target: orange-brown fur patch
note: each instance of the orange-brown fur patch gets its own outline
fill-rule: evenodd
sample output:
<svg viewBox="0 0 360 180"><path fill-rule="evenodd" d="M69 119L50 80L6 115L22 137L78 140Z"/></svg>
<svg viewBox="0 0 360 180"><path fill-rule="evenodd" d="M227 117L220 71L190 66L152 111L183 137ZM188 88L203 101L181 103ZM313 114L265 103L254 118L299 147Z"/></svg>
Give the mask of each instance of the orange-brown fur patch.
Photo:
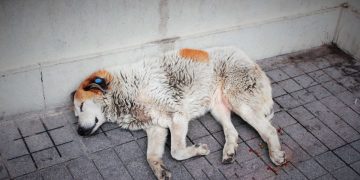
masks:
<svg viewBox="0 0 360 180"><path fill-rule="evenodd" d="M85 91L84 88L91 84L94 80L94 79L98 77L102 78L106 81L107 85L113 79L112 75L108 72L104 70L100 70L93 73L82 82L76 91L75 96L74 94L74 99L82 102L88 99L92 99L93 98L97 95L102 95L102 92L99 90L94 89L94 90Z"/></svg>
<svg viewBox="0 0 360 180"><path fill-rule="evenodd" d="M201 62L208 62L209 60L209 56L207 52L202 50L195 49L191 49L186 48L182 49L181 49L179 53L181 57L190 59L194 61Z"/></svg>

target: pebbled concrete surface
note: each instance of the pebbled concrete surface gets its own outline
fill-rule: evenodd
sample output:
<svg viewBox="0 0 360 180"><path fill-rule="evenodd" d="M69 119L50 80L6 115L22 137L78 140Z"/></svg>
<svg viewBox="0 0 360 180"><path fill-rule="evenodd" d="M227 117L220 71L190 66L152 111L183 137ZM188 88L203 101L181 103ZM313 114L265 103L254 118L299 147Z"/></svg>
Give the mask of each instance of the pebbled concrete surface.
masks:
<svg viewBox="0 0 360 180"><path fill-rule="evenodd" d="M257 132L237 116L233 115L233 121L241 139L234 164L226 165L221 164L222 146L224 142L224 136L221 128L217 122L208 114L196 121L191 122L188 135L188 143L208 143L211 150L211 154L182 161L176 161L170 157L168 142L163 159L175 179L360 179L360 62L355 60L333 47L323 47L315 49L266 59L258 62L271 78L275 103L275 115L272 122L278 129L283 149L287 152L289 162L282 167L275 167L270 161L266 145L260 138ZM5 118L0 121L0 180L7 179L154 179L152 172L146 161L146 134L141 131L132 132L120 129L114 124L104 124L95 135L87 138L79 137L76 133L76 120L72 113L70 108L65 107L45 112L23 114Z"/></svg>

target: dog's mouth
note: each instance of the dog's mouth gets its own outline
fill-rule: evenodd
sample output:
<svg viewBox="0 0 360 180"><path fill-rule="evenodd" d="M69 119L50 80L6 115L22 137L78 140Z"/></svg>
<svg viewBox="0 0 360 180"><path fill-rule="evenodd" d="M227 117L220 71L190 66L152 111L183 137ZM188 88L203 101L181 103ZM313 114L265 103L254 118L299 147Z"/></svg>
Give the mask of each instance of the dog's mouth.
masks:
<svg viewBox="0 0 360 180"><path fill-rule="evenodd" d="M77 130L77 133L81 136L89 136L93 133L94 129L96 126L98 122L98 118L96 116L95 118L95 123L92 127L88 128L83 127L79 126Z"/></svg>

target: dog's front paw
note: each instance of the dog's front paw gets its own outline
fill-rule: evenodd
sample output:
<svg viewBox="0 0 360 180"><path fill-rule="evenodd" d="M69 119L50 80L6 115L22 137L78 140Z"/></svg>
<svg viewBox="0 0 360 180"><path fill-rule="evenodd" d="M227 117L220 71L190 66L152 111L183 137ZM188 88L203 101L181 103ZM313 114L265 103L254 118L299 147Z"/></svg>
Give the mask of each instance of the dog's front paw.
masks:
<svg viewBox="0 0 360 180"><path fill-rule="evenodd" d="M285 152L283 151L274 151L270 152L270 158L275 165L279 166L285 163L286 163L286 161Z"/></svg>
<svg viewBox="0 0 360 180"><path fill-rule="evenodd" d="M230 164L234 162L236 153L236 148L237 150L238 144L236 143L230 143L226 142L223 151L223 156L222 163L225 164Z"/></svg>
<svg viewBox="0 0 360 180"><path fill-rule="evenodd" d="M171 178L171 172L168 170L164 168L164 169L161 170L161 174L160 177L157 178L160 180L170 180Z"/></svg>
<svg viewBox="0 0 360 180"><path fill-rule="evenodd" d="M197 150L197 155L206 155L210 154L210 151L207 144L196 144L195 147L196 152Z"/></svg>

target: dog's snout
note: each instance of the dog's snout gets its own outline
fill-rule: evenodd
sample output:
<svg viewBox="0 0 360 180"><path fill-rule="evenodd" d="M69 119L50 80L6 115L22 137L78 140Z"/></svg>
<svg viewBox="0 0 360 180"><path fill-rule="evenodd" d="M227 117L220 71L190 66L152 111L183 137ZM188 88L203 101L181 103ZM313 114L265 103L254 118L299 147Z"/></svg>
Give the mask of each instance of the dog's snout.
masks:
<svg viewBox="0 0 360 180"><path fill-rule="evenodd" d="M92 130L92 128L84 128L79 126L77 130L78 134L81 136L86 136L91 134Z"/></svg>

